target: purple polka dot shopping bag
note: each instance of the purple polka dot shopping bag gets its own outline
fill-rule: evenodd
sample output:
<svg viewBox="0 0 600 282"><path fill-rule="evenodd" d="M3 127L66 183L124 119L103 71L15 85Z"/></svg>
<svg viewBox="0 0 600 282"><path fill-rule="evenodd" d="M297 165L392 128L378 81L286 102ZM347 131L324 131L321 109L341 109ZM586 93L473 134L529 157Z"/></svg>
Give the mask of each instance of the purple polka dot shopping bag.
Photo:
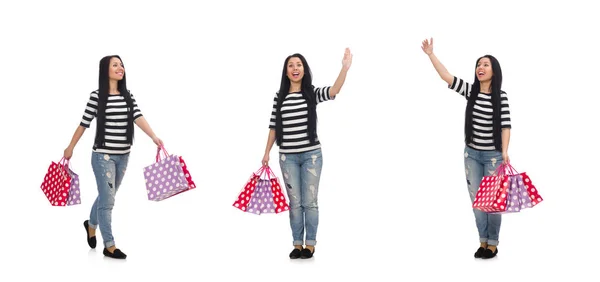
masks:
<svg viewBox="0 0 600 282"><path fill-rule="evenodd" d="M43 181L40 187L41 189L52 206L73 206L81 203L80 196L79 176L69 168L69 161L63 157L58 163L52 161L49 167Z"/></svg>
<svg viewBox="0 0 600 282"><path fill-rule="evenodd" d="M196 187L191 181L191 177L187 168L184 172L184 163L182 158L176 155L169 155L165 148L162 146L157 149L156 160L154 164L144 167L143 171L148 200L153 201L161 201L174 196L183 192L188 191ZM163 152L164 158L160 158L160 152Z"/></svg>

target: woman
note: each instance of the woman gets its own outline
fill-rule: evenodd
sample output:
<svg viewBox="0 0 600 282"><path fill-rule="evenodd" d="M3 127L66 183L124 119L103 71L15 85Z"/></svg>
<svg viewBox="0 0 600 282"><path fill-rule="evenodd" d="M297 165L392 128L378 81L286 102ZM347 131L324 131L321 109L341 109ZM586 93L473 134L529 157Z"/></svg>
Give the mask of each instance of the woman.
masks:
<svg viewBox="0 0 600 282"><path fill-rule="evenodd" d="M502 80L502 72L499 63L495 57L487 55L477 59L474 82L471 84L450 74L433 53L433 38L429 43L426 39L422 43L422 49L429 57L440 77L447 83L449 88L457 92L468 100L465 113L465 138L464 161L467 183L471 201L473 202L483 176L493 175L500 164L509 162L508 149L510 137L511 122L509 106L506 92L501 90ZM490 214L473 208L480 239L480 245L474 255L477 258L493 258L498 252L499 234L501 223L501 214Z"/></svg>
<svg viewBox="0 0 600 282"><path fill-rule="evenodd" d="M64 151L64 157L70 160L75 146L93 119L97 118L97 126L91 161L97 184L98 195L92 207L89 220L85 220L83 224L86 230L88 245L92 248L96 248L96 230L99 225L103 240L104 246L103 255L113 258L125 259L127 255L115 246L111 225L112 211L115 201L115 196L123 179L127 167L130 150L133 143L134 131L133 123L137 124L153 141L158 146L162 146L162 142L154 133L139 109L133 96L126 87L126 80L124 66L119 55L102 57L99 67L99 88L91 93L88 103L79 126L76 130L69 145Z"/></svg>
<svg viewBox="0 0 600 282"><path fill-rule="evenodd" d="M352 55L347 47L342 62L342 68L334 85L320 88L312 86L312 74L305 58L300 54L294 54L287 57L284 62L280 87L274 98L266 150L262 161L263 167L268 165L270 151L276 140L279 149L279 162L284 178L287 194L290 201L290 223L292 231L294 249L288 256L293 259L300 258L312 258L315 248L319 215L317 200L319 181L321 173L322 163L321 145L317 135L316 125L317 121L316 107L318 103L333 100L340 91L352 62Z"/></svg>

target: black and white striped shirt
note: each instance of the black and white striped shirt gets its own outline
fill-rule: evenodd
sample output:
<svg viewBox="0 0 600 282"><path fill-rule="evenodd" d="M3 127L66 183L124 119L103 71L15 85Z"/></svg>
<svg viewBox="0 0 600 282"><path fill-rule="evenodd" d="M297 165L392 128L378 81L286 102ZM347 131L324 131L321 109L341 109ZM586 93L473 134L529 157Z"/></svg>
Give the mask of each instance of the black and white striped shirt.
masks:
<svg viewBox="0 0 600 282"><path fill-rule="evenodd" d="M124 98L121 94L116 95L109 95L106 107L105 138L105 146L99 145L93 150L94 152L110 154L125 154L130 152L131 146L127 141L126 135L128 122L127 117L128 111L126 102ZM89 128L92 120L96 117L98 106L98 92L94 90L91 94L81 121L80 125L86 128ZM132 94L131 95L134 107L133 119L136 119L142 116L142 115Z"/></svg>
<svg viewBox="0 0 600 282"><path fill-rule="evenodd" d="M467 145L478 150L496 150L494 145L493 126L493 109L490 94L479 93L473 109L473 140ZM506 92L502 91L500 96L501 104L501 128L511 128L510 110ZM460 78L454 77L453 83L448 87L465 97L468 100L471 90L471 84L466 82Z"/></svg>
<svg viewBox="0 0 600 282"><path fill-rule="evenodd" d="M308 119L307 102L303 97L301 92L294 92L286 95L281 110L282 114L283 138L282 143L279 148L279 153L301 153L321 148L320 140L315 135L316 141L315 145L310 145L308 134ZM336 99L330 97L330 86L324 87L314 88L317 104L327 101ZM278 99L278 95L275 93L269 127L271 129L276 129L276 115Z"/></svg>

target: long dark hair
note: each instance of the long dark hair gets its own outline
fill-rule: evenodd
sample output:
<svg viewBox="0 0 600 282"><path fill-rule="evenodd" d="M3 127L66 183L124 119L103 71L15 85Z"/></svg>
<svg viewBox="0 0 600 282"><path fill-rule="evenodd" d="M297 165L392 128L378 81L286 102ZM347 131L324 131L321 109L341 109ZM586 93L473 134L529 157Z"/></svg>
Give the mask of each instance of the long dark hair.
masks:
<svg viewBox="0 0 600 282"><path fill-rule="evenodd" d="M282 105L286 96L289 92L291 83L287 75L287 67L288 61L295 56L301 60L304 70L304 75L301 84L301 91L304 98L307 102L308 122L308 135L310 144L316 143L316 125L317 121L316 106L316 99L312 82L312 72L305 58L298 52L287 57L284 62L280 87L278 93L278 101L276 109L276 140L278 145L280 146L283 140L283 136L282 115L281 111Z"/></svg>
<svg viewBox="0 0 600 282"><path fill-rule="evenodd" d="M97 115L97 123L95 141L96 146L104 145L105 140L104 140L106 124L106 112L105 114L109 93L109 78L110 60L113 58L117 58L122 61L118 55L109 55L111 56L106 56L101 59L99 64L98 97L99 97ZM124 98L127 104L128 110L127 118L128 122L126 134L127 140L129 144L133 143L134 130L133 123L133 103L130 92L128 90L126 84L126 73L124 73L123 78L118 82L117 87L120 93Z"/></svg>
<svg viewBox="0 0 600 282"><path fill-rule="evenodd" d="M481 59L486 58L490 60L492 67L493 75L491 79L491 101L493 109L493 127L494 145L496 149L500 151L502 147L501 138L501 101L500 96L502 92L501 88L502 84L502 73L500 65L497 59L491 55L486 55L477 59L476 66L476 70L478 64ZM480 91L480 82L475 72L474 84L472 84L470 96L467 104L465 116L465 142L472 142L473 132L472 126L473 122L473 108Z"/></svg>

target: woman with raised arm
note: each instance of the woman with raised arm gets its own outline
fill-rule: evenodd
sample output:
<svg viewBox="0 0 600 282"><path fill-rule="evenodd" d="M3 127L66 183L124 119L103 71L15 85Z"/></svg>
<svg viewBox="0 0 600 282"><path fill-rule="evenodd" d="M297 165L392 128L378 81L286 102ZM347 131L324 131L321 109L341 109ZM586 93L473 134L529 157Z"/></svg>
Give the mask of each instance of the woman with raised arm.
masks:
<svg viewBox="0 0 600 282"><path fill-rule="evenodd" d="M64 151L64 158L68 160L72 157L74 148L86 129L90 127L92 120L96 118L96 133L92 153L91 163L97 184L98 195L92 207L89 219L83 222L86 232L87 242L91 249L96 247L96 230L99 226L103 239L104 247L103 254L108 257L119 259L126 259L126 254L116 247L111 226L112 212L116 195L124 176L127 166L134 135L134 123L144 131L157 146L162 146L162 142L154 133L141 113L133 96L127 88L126 83L125 69L120 57L116 55L102 57L99 66L99 83L98 90L91 92L85 111L68 147Z"/></svg>
<svg viewBox="0 0 600 282"><path fill-rule="evenodd" d="M447 83L448 87L466 98L467 102L465 113L464 130L465 135L464 162L467 184L471 202L474 202L482 177L494 174L499 164L509 162L508 150L510 135L511 123L509 105L506 92L502 91L502 73L500 65L497 59L489 54L476 59L474 82L470 83L449 73L433 52L433 39L422 41L422 49L428 56L439 76ZM487 213L477 209L473 209L479 236L480 245L474 255L477 258L493 258L498 252L499 235L501 223L501 215Z"/></svg>
<svg viewBox="0 0 600 282"><path fill-rule="evenodd" d="M317 87L312 86L312 74L306 60L302 55L297 53L287 57L284 62L280 87L274 98L269 127L268 139L262 163L264 167L268 165L270 151L275 141L279 147L279 163L283 174L290 207L290 223L292 232L294 249L289 255L291 259L312 257L315 249L317 229L319 221L319 216L317 200L322 164L321 144L317 136L317 120L316 107L319 103L335 99L341 89L352 61L350 50L346 48L342 63L342 68L333 86Z"/></svg>

